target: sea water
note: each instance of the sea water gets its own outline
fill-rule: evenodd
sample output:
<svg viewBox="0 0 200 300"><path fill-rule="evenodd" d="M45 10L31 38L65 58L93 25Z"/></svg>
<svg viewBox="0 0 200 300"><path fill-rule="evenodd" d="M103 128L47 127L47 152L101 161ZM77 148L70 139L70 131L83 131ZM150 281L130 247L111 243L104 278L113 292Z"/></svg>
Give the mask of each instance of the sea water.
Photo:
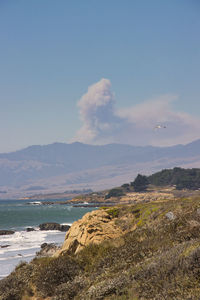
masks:
<svg viewBox="0 0 200 300"><path fill-rule="evenodd" d="M75 221L79 219L87 212L94 210L96 208L82 207L74 207L68 204L64 205L59 204L43 205L41 201L37 201L27 202L30 200L0 200L0 230L12 230L16 232L11 235L0 235L0 280L6 276L22 261L29 261L34 258L37 251L39 251L42 243L54 243L60 246L63 242L65 237L65 232L55 231L43 231L39 230L39 224L47 222L56 222L60 224L66 224L70 225ZM35 231L25 231L29 227L33 227Z"/></svg>

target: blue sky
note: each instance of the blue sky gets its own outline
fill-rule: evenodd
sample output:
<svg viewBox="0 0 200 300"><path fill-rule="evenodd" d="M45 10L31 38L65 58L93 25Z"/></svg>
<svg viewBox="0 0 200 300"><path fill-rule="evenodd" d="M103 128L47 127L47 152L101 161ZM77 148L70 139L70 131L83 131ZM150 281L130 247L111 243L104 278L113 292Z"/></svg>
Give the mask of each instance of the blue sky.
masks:
<svg viewBox="0 0 200 300"><path fill-rule="evenodd" d="M46 144L54 142L68 142L76 140L89 143L101 143L118 142L130 144L140 144L169 145L177 143L185 143L200 137L200 83L200 0L127 0L123 1L119 0L41 0L0 0L0 153L16 150L32 144ZM149 132L148 127L154 128L154 124L161 123L167 126L165 133ZM106 90L110 97L106 105L103 99ZM101 114L96 110L96 106L103 108ZM91 103L96 97L96 93L100 93L100 98ZM92 93L86 91L92 85ZM141 121L147 120L146 125ZM77 106L78 102L83 104Z"/></svg>

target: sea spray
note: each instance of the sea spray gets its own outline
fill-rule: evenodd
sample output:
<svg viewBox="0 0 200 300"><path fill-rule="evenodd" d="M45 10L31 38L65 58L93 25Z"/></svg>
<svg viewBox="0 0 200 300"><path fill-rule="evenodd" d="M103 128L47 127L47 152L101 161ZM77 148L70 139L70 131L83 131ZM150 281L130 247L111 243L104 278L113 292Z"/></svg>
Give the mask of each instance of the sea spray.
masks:
<svg viewBox="0 0 200 300"><path fill-rule="evenodd" d="M39 204L33 205L28 204L26 200L8 200L4 201L0 200L0 229L7 229L16 231L11 235L4 235L0 236L0 279L8 275L20 261L29 261L34 258L36 252L40 250L41 244L46 243L54 243L60 246L63 242L65 237L65 232L55 231L57 230L49 231L39 231L39 224L46 222L56 222L65 225L70 225L75 221L81 218L87 212L95 209L96 208L78 207L74 207L70 205L61 205L57 204L51 205L43 205ZM34 231L28 231L26 230L31 227Z"/></svg>

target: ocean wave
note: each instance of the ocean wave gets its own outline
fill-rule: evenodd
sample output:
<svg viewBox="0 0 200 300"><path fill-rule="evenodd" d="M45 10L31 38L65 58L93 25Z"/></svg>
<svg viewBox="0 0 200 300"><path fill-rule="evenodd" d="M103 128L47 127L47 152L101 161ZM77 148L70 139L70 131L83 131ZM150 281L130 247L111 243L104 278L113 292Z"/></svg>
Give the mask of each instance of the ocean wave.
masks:
<svg viewBox="0 0 200 300"><path fill-rule="evenodd" d="M42 202L40 201L31 201L33 202L29 202L26 204L33 205L42 205Z"/></svg>
<svg viewBox="0 0 200 300"><path fill-rule="evenodd" d="M38 229L30 232L24 231L18 231L16 232L12 235L8 235L0 236L0 246L9 245L8 247L4 248L0 248L0 254L3 254L12 251L16 251L29 249L38 248L40 247L42 243L44 243L49 235L57 235L61 233L60 231L55 230L45 231L41 231Z"/></svg>
<svg viewBox="0 0 200 300"><path fill-rule="evenodd" d="M18 258L16 259L22 259L30 257L33 257L35 253L36 252L33 252L29 254L18 254L10 256L4 257L0 257L0 261L6 261L10 260Z"/></svg>
<svg viewBox="0 0 200 300"><path fill-rule="evenodd" d="M8 273L6 274L0 274L0 280L8 276L10 274Z"/></svg>
<svg viewBox="0 0 200 300"><path fill-rule="evenodd" d="M66 210L70 212L71 212L71 211L73 208L73 206L69 205L71 206L67 205L63 205L62 208L62 210Z"/></svg>
<svg viewBox="0 0 200 300"><path fill-rule="evenodd" d="M41 244L45 242L48 243L54 243L60 245L64 240L65 232L55 231L40 231L39 229L31 232L21 231L16 232L11 236L0 236L0 246L6 245L10 245L4 248L0 248L0 280L9 275L13 270L20 262L20 261L24 261L28 262L34 258L37 251L41 250Z"/></svg>

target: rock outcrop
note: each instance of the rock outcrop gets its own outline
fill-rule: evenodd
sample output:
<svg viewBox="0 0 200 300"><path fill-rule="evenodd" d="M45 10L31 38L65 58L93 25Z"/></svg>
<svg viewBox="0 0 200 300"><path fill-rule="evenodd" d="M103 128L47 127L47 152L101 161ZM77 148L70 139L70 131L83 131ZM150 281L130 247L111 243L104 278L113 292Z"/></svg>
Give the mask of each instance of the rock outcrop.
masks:
<svg viewBox="0 0 200 300"><path fill-rule="evenodd" d="M16 233L14 231L10 230L0 230L0 235L10 235Z"/></svg>
<svg viewBox="0 0 200 300"><path fill-rule="evenodd" d="M39 225L40 230L56 230L63 231L65 232L69 230L70 226L68 225L61 225L57 223L51 222L49 223L43 223Z"/></svg>
<svg viewBox="0 0 200 300"><path fill-rule="evenodd" d="M115 224L115 220L105 211L102 209L99 210L96 210L88 213L83 216L83 218L73 223L66 235L64 243L60 251L56 252L56 256L59 256L62 252L75 253L79 252L81 250L86 246L91 243L98 244L103 241L113 239L118 237L122 235L122 229Z"/></svg>
<svg viewBox="0 0 200 300"><path fill-rule="evenodd" d="M50 257L54 255L55 253L60 247L59 248L56 244L52 243L48 244L49 243L43 243L41 246L41 250L38 252L36 254L37 257Z"/></svg>
<svg viewBox="0 0 200 300"><path fill-rule="evenodd" d="M27 227L29 228L26 228L27 233L28 232L35 231L35 229L31 227Z"/></svg>
<svg viewBox="0 0 200 300"><path fill-rule="evenodd" d="M0 248L6 248L10 246L11 245L0 245Z"/></svg>

